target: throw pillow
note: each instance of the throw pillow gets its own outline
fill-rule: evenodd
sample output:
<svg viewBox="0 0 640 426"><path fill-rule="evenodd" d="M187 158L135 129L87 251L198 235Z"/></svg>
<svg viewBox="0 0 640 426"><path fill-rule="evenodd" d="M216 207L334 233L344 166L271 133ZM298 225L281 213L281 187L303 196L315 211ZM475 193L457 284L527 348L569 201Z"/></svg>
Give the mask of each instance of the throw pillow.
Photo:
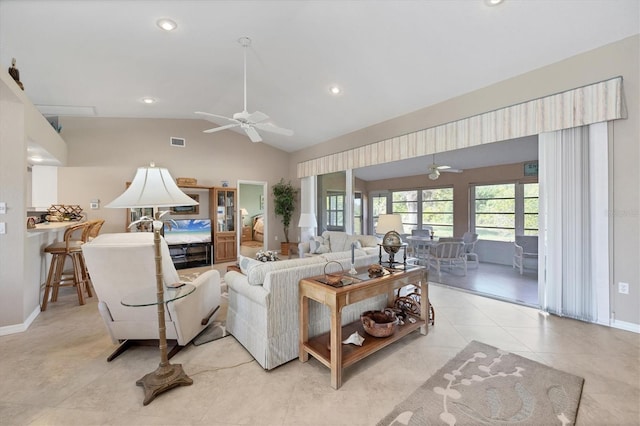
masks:
<svg viewBox="0 0 640 426"><path fill-rule="evenodd" d="M315 236L310 239L309 245L310 243L310 253L317 254L321 254L329 252L329 248L326 244L325 246L325 241L323 237L319 236Z"/></svg>
<svg viewBox="0 0 640 426"><path fill-rule="evenodd" d="M248 275L250 270L254 267L263 263L259 261L251 258L240 255L239 258L239 264L241 271L244 275Z"/></svg>

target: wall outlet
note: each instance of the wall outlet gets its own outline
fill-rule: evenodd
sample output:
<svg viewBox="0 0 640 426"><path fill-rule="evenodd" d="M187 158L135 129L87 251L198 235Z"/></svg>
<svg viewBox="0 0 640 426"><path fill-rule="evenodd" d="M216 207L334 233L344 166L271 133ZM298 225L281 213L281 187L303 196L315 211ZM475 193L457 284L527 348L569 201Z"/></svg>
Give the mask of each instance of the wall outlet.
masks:
<svg viewBox="0 0 640 426"><path fill-rule="evenodd" d="M275 241L278 241L278 237L276 234L275 239Z"/></svg>
<svg viewBox="0 0 640 426"><path fill-rule="evenodd" d="M619 282L618 285L618 292L621 294L629 294L629 284L625 282Z"/></svg>

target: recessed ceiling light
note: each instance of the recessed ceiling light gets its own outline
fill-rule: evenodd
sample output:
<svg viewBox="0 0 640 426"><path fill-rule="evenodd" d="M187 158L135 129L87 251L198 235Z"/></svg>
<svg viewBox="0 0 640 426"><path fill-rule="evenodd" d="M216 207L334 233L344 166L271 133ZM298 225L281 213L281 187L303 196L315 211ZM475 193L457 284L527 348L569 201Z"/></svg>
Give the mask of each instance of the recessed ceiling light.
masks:
<svg viewBox="0 0 640 426"><path fill-rule="evenodd" d="M485 0L485 3L489 6L495 6L500 4L505 0Z"/></svg>
<svg viewBox="0 0 640 426"><path fill-rule="evenodd" d="M160 19L157 21L157 25L162 29L166 31L171 31L177 28L177 23L171 19L163 18L164 19Z"/></svg>
<svg viewBox="0 0 640 426"><path fill-rule="evenodd" d="M145 97L141 99L142 102L146 104L152 104L156 102L156 99L149 97Z"/></svg>
<svg viewBox="0 0 640 426"><path fill-rule="evenodd" d="M332 85L331 87L330 85L329 92L333 95L338 95L342 93L342 89L338 86L336 85Z"/></svg>

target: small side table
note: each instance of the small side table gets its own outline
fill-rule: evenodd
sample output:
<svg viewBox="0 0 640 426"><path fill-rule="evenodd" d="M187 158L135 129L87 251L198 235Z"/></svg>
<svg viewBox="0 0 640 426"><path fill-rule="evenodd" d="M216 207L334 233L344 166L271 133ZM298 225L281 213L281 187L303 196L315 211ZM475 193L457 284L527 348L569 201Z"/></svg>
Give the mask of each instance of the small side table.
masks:
<svg viewBox="0 0 640 426"><path fill-rule="evenodd" d="M145 396L143 401L143 405L147 405L158 395L168 390L178 386L184 386L193 384L193 380L187 376L183 369L181 364L169 364L168 358L166 341L161 340L159 347L161 354L161 361L158 368L153 372L147 374L136 382L136 385L143 387ZM132 307L138 307L158 305L157 298L157 291L156 287L148 287L136 291L124 297L121 301L121 305ZM196 287L190 284L181 284L180 286L172 287L165 287L164 294L164 304L180 299L189 295L195 291ZM164 310L164 305L157 308Z"/></svg>

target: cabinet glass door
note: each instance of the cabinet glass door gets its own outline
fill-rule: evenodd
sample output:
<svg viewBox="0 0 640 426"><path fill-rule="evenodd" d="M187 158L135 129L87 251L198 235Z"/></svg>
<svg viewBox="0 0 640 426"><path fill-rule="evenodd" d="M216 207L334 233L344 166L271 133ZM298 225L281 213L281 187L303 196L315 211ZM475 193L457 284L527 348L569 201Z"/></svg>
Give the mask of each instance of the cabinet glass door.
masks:
<svg viewBox="0 0 640 426"><path fill-rule="evenodd" d="M225 232L233 232L235 229L235 219L234 215L235 207L235 191L226 191L222 190L218 192L217 199L217 212L218 231Z"/></svg>
<svg viewBox="0 0 640 426"><path fill-rule="evenodd" d="M226 215L227 231L235 231L235 217L234 213L235 209L235 192L227 191L226 194Z"/></svg>

